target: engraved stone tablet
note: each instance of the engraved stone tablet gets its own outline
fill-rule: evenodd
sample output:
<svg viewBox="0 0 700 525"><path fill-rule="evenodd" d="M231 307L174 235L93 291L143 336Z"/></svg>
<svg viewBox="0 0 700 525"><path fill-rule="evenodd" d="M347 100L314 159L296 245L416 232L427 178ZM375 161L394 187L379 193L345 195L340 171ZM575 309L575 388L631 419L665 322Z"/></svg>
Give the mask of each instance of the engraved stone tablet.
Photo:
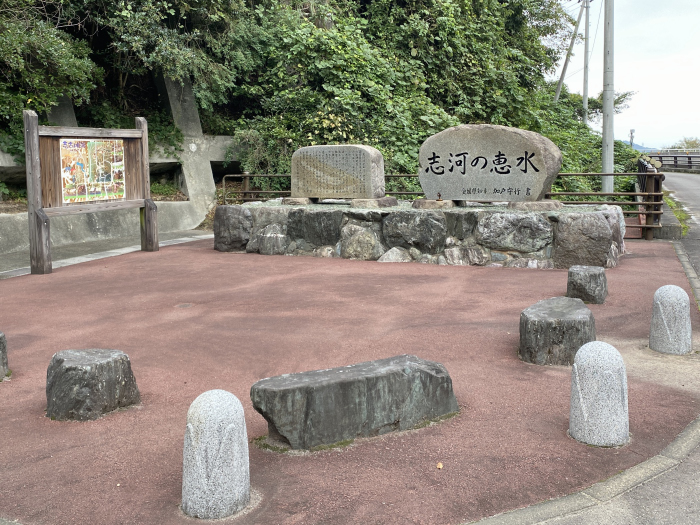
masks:
<svg viewBox="0 0 700 525"><path fill-rule="evenodd" d="M385 197L383 156L377 149L362 145L322 145L301 148L293 154L292 161L291 194L293 198L307 197L312 198L345 198L368 199Z"/></svg>
<svg viewBox="0 0 700 525"><path fill-rule="evenodd" d="M428 138L419 149L419 180L427 199L435 199L488 202L499 201L533 201L542 199L558 173L562 162L561 151L550 140L536 133L515 128L487 124L481 125L462 125L447 129Z"/></svg>

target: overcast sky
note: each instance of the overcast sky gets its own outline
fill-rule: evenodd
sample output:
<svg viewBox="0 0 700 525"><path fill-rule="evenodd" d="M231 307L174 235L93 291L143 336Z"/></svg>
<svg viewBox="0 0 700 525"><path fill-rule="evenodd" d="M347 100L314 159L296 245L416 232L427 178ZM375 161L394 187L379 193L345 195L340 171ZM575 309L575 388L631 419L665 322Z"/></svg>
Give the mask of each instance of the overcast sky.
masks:
<svg viewBox="0 0 700 525"><path fill-rule="evenodd" d="M629 108L614 117L615 139L629 141L629 129L635 129L634 143L650 147L668 146L684 137L700 137L700 0L615 0L615 39L614 43L615 65L615 91L635 91ZM605 0L592 0L590 11L591 54L589 76L589 96L596 96L603 88L603 47L604 13L600 13ZM575 46L565 81L571 92L582 93L584 45L582 41ZM567 11L576 17L580 7L578 0L560 0ZM578 32L584 33L585 14ZM563 59L556 74L558 80L561 70Z"/></svg>

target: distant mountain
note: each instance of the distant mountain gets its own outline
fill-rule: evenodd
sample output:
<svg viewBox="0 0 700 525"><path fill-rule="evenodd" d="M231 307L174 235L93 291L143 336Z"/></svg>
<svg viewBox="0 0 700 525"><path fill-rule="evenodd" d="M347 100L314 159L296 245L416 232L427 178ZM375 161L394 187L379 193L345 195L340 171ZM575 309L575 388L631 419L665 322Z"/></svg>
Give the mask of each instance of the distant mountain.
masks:
<svg viewBox="0 0 700 525"><path fill-rule="evenodd" d="M636 150L644 153L653 152L659 151L659 148L649 147L644 146L634 143L633 142L632 148Z"/></svg>

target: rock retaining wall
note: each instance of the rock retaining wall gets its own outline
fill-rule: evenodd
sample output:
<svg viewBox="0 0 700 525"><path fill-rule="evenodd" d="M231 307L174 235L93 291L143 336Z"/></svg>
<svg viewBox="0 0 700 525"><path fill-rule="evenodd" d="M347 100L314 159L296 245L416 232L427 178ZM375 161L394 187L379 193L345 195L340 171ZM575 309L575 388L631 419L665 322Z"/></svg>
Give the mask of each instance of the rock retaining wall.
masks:
<svg viewBox="0 0 700 525"><path fill-rule="evenodd" d="M520 211L496 205L483 205L442 210L412 209L403 204L395 207L376 209L361 209L338 205L289 206L274 202L218 207L214 220L215 248L220 251L243 251L271 255L306 255L392 262L398 260L437 264L495 266L530 268L566 268L575 265L615 267L624 248L624 222L621 210L618 206L565 206L560 210L538 211Z"/></svg>

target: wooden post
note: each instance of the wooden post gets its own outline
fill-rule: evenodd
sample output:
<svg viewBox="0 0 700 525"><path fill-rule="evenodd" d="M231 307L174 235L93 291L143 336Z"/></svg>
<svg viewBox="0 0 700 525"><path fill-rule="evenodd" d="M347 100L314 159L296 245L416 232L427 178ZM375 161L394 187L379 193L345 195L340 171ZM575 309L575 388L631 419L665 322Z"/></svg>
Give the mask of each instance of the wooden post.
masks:
<svg viewBox="0 0 700 525"><path fill-rule="evenodd" d="M49 222L42 210L41 170L40 161L38 124L38 116L33 110L23 110L25 149L25 160L27 183L28 221L31 274L44 274L51 273L52 269L50 253L50 241L48 233ZM47 223L42 222L45 217ZM41 212L42 218L37 212Z"/></svg>
<svg viewBox="0 0 700 525"><path fill-rule="evenodd" d="M140 208L140 220L141 242L141 247L142 251L159 251L157 220L157 207L151 199L146 199L144 208Z"/></svg>
<svg viewBox="0 0 700 525"><path fill-rule="evenodd" d="M159 246L157 220L157 207L150 198L150 176L149 157L148 134L148 128L146 119L142 117L135 117L135 127L143 131L143 136L141 140L141 175L142 187L141 185L142 198L145 199L145 207L140 209L140 217L141 247L142 251L159 251Z"/></svg>
<svg viewBox="0 0 700 525"><path fill-rule="evenodd" d="M645 224L648 226L653 226L654 222L654 215L650 212L654 212L654 205L655 197L647 194L646 199L646 204L645 208L647 212ZM646 190L648 194L654 192L654 179L656 178L654 173L647 173L646 180ZM653 228L645 228L645 240L653 240Z"/></svg>
<svg viewBox="0 0 700 525"><path fill-rule="evenodd" d="M32 273L47 274L52 273L52 261L50 249L50 220L42 208L40 208L35 211L35 219L36 237L40 251L44 255L38 262L43 265L38 272L34 272L34 265L32 265Z"/></svg>

